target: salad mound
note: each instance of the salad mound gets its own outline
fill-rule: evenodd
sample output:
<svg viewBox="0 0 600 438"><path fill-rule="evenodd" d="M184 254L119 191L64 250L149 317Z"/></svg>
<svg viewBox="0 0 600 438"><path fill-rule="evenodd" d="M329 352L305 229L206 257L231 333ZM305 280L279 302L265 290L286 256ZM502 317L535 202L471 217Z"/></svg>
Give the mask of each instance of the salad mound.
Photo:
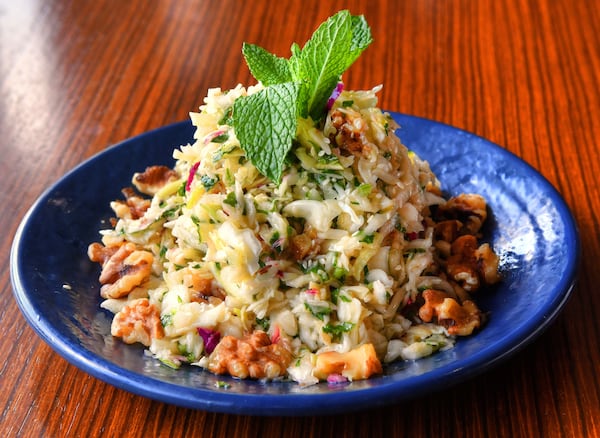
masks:
<svg viewBox="0 0 600 438"><path fill-rule="evenodd" d="M342 11L323 24L303 49L293 46L290 60L275 57L257 46L244 45L244 54L259 84L227 90L210 89L199 112L190 114L195 129L194 142L174 150L175 167L153 166L133 176L132 187L123 190L124 198L110 203L115 215L111 228L101 231L102 240L89 246L88 258L103 265L100 276L102 307L114 313L111 333L127 343L142 343L154 357L174 368L186 363L239 378L290 379L306 386L325 380L334 383L367 378L382 372L382 363L420 358L453 346L457 336L469 336L483 326L485 318L470 296L481 287L498 281L498 258L490 246L479 242L487 211L485 200L477 194L463 194L446 200L428 163L406 148L395 134L396 122L376 106L379 87L363 91L346 91L338 78L353 59L329 74L336 80L325 85L306 80L303 72L320 48L343 36L354 59L372 40L364 19ZM275 74L264 67L278 65Z"/></svg>

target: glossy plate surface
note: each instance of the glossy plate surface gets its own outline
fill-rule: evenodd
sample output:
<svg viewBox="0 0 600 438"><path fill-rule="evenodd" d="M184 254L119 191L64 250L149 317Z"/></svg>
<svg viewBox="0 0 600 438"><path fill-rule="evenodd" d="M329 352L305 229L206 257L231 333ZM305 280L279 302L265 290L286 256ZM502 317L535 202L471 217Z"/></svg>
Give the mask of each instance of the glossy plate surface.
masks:
<svg viewBox="0 0 600 438"><path fill-rule="evenodd" d="M98 265L89 261L86 254L88 244L99 239L98 230L105 228L112 213L108 202L121 198L120 188L129 186L133 173L155 164L173 165L172 149L192 141L193 128L188 121L161 128L117 144L76 167L46 191L36 202L24 218L15 236L11 253L11 275L15 297L23 314L39 336L68 361L91 375L127 391L172 404L209 411L258 415L319 415L371 408L416 397L454 385L489 369L522 348L544 331L565 305L575 282L580 246L576 225L561 196L538 172L514 155L482 138L449 126L416 117L391 113L401 126L398 133L404 144L429 162L447 194L469 192L482 194L488 201L492 214L484 232L501 258L503 283L476 296L480 309L491 312L488 324L474 336L459 340L455 348L415 362L399 362L385 367L384 375L368 380L330 387L325 383L306 388L290 383L261 383L214 376L194 366L173 370L144 355L143 347L126 345L110 336L111 315L99 307ZM217 388L218 381L228 382L229 388Z"/></svg>

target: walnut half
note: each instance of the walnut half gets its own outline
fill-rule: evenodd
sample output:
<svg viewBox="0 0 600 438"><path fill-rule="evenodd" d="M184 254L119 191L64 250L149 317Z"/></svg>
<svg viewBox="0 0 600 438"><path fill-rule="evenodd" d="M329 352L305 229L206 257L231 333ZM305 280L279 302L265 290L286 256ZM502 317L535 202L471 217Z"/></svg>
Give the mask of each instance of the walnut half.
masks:
<svg viewBox="0 0 600 438"><path fill-rule="evenodd" d="M419 317L425 322L430 322L435 319L438 324L447 328L449 334L460 336L467 336L472 334L474 330L480 327L482 323L482 314L473 301L466 300L460 305L456 299L450 297L444 292L432 289L424 290L422 295L425 301L424 305L419 308Z"/></svg>
<svg viewBox="0 0 600 438"><path fill-rule="evenodd" d="M102 263L102 270L99 280L102 285L100 295L104 298L120 298L126 296L136 287L140 285L150 277L153 260L153 254L144 250L138 250L133 243L128 242L120 246L104 247L98 243L92 243L88 248L88 256L91 261Z"/></svg>
<svg viewBox="0 0 600 438"><path fill-rule="evenodd" d="M153 196L163 187L168 183L179 179L178 173L166 166L155 165L146 168L144 172L140 173L135 173L133 177L132 182L137 189L142 193Z"/></svg>
<svg viewBox="0 0 600 438"><path fill-rule="evenodd" d="M225 336L219 343L209 357L208 369L215 374L226 374L243 379L247 378L260 379L274 379L285 375L288 366L292 359L292 353L280 343L272 343L268 335L262 331L256 331L242 339L238 339L232 336Z"/></svg>
<svg viewBox="0 0 600 438"><path fill-rule="evenodd" d="M463 228L460 231L461 234L477 234L480 230L487 217L487 205L485 200L481 195L475 194L461 194L449 199L446 204L440 206L437 214L449 220L458 220Z"/></svg>
<svg viewBox="0 0 600 438"><path fill-rule="evenodd" d="M446 270L449 276L468 292L474 292L483 284L493 284L499 281L498 267L499 259L488 244L483 244L479 246L476 237L472 235L465 235L456 239L451 245L451 254L447 261Z"/></svg>
<svg viewBox="0 0 600 438"><path fill-rule="evenodd" d="M160 315L156 306L152 304L145 298L133 300L117 313L113 319L111 327L111 334L116 337L120 337L125 343L132 344L138 342L146 346L150 346L153 338L161 339L164 335L164 331L160 319Z"/></svg>

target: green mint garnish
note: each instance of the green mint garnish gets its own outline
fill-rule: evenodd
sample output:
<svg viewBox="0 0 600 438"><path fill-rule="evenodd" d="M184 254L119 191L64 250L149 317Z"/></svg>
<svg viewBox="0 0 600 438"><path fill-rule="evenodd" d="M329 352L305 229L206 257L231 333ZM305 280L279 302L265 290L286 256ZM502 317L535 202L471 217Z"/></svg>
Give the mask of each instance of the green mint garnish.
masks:
<svg viewBox="0 0 600 438"><path fill-rule="evenodd" d="M281 178L286 158L296 134L298 117L310 117L315 121L320 121L326 113L328 99L344 73L372 41L371 31L363 16L352 16L347 10L339 12L320 25L302 49L296 42L291 47L291 57L287 59L279 57L258 46L245 43L241 50L253 76L266 87L253 95L238 98L235 102L231 120L240 145L256 168L263 174L278 184Z"/></svg>
<svg viewBox="0 0 600 438"><path fill-rule="evenodd" d="M242 53L253 76L265 86L279 84L293 81L288 64L288 60L277 56L258 46L252 44L244 43L242 47Z"/></svg>
<svg viewBox="0 0 600 438"><path fill-rule="evenodd" d="M298 94L298 84L291 82L280 84L272 85L254 94L238 98L234 104L234 128L239 141L247 156L258 170L273 181L279 184L283 168L284 160L292 145L292 141L296 134L296 101Z"/></svg>
<svg viewBox="0 0 600 438"><path fill-rule="evenodd" d="M330 18L318 28L303 48L299 50L296 45L293 51L292 75L295 80L300 80L308 85L306 109L308 114L315 120L319 119L325 111L327 101L340 79L342 74L348 69L372 41L371 32L363 16L353 16L347 11L341 11Z"/></svg>

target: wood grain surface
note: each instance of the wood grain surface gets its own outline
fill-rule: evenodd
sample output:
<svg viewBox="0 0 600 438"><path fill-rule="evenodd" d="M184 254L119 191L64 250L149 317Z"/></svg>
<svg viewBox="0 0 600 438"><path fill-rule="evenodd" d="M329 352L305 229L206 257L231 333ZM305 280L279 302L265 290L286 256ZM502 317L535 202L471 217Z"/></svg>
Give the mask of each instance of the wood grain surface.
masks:
<svg viewBox="0 0 600 438"><path fill-rule="evenodd" d="M367 437L425 436L446 437L600 437L600 223L600 32L600 3L586 0L415 0L294 1L108 0L82 1L37 0L0 0L0 283L0 436L87 437L99 436L294 437L356 436ZM241 43L248 40L287 58L292 41L305 42L318 24L341 8L365 15L373 30L374 42L344 77L348 88L361 89L384 83L379 105L383 108L438 120L473 132L495 142L530 163L561 192L576 218L582 239L580 279L563 313L539 339L501 365L458 386L397 405L345 415L289 418L228 415L180 408L136 396L101 382L70 365L41 340L27 324L14 299L9 272L9 253L14 234L26 210L48 186L77 164L117 142L156 127L185 119L201 104L208 88L254 83L241 57Z"/></svg>

